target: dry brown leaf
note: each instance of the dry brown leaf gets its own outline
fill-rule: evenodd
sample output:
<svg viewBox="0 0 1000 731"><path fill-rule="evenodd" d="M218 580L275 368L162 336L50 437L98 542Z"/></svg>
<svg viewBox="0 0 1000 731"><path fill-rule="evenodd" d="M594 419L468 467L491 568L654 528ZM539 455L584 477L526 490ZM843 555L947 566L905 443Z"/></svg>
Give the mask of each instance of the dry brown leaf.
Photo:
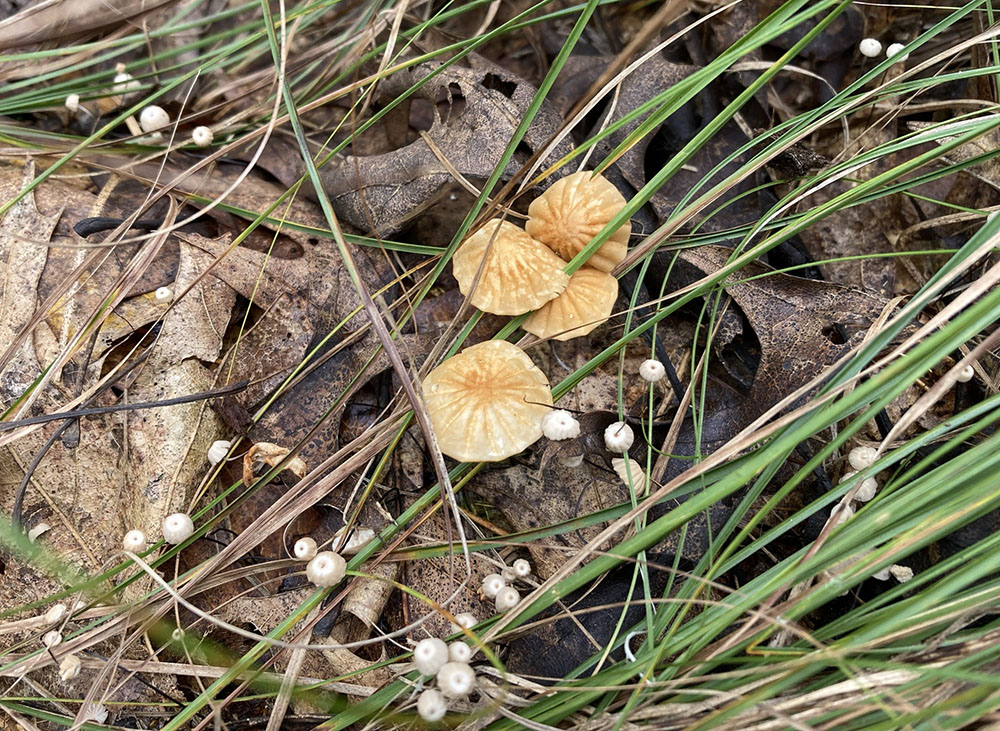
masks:
<svg viewBox="0 0 1000 731"><path fill-rule="evenodd" d="M265 464L273 468L288 455L290 450L273 443L265 442L258 442L253 445L243 457L243 483L250 486L255 480L255 471ZM284 468L290 471L301 479L308 471L305 463L300 457L293 457Z"/></svg>

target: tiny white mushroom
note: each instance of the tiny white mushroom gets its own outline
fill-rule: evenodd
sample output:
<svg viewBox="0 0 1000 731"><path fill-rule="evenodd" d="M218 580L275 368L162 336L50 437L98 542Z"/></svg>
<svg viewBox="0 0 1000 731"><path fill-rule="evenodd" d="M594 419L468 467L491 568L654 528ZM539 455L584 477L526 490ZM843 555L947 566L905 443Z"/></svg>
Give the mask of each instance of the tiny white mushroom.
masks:
<svg viewBox="0 0 1000 731"><path fill-rule="evenodd" d="M139 121L142 131L148 133L154 132L163 128L170 124L170 119L168 114L163 108L156 105L151 105L146 107L141 111Z"/></svg>
<svg viewBox="0 0 1000 731"><path fill-rule="evenodd" d="M173 295L171 289L166 286L161 286L155 290L154 297L157 302L166 302L171 300Z"/></svg>
<svg viewBox="0 0 1000 731"><path fill-rule="evenodd" d="M195 145L202 147L206 147L212 144L214 137L212 130L206 126L197 126L192 132L192 139Z"/></svg>
<svg viewBox="0 0 1000 731"><path fill-rule="evenodd" d="M907 60L909 55L908 53L901 53L905 47L905 44L899 43L891 43L886 50L886 56L897 63L901 63Z"/></svg>
<svg viewBox="0 0 1000 731"><path fill-rule="evenodd" d="M434 723L443 719L447 711L447 703L444 697L438 690L432 689L426 689L420 695L417 702L417 707L418 715L425 721L429 723Z"/></svg>
<svg viewBox="0 0 1000 731"><path fill-rule="evenodd" d="M831 514L834 520L834 526L840 525L850 519L854 515L854 511L849 505L843 504L839 504L832 509Z"/></svg>
<svg viewBox="0 0 1000 731"><path fill-rule="evenodd" d="M506 586L498 592L494 599L497 612L506 612L516 606L520 600L520 594L516 589L510 586Z"/></svg>
<svg viewBox="0 0 1000 731"><path fill-rule="evenodd" d="M67 682L79 676L81 669L81 661L75 654L69 654L62 659L59 666L60 677L63 682Z"/></svg>
<svg viewBox="0 0 1000 731"><path fill-rule="evenodd" d="M355 554L368 543L374 539L374 530L367 528L354 526L346 543L339 547L339 552L344 555L351 555ZM334 537L334 546L338 544L346 528L346 526L338 530Z"/></svg>
<svg viewBox="0 0 1000 731"><path fill-rule="evenodd" d="M863 38L859 44L859 52L864 56L870 58L878 57L882 51L882 43L876 39L872 38Z"/></svg>
<svg viewBox="0 0 1000 731"><path fill-rule="evenodd" d="M975 374L974 367L970 364L961 368L957 373L955 377L957 382L969 382L974 378Z"/></svg>
<svg viewBox="0 0 1000 731"><path fill-rule="evenodd" d="M889 571L894 578L901 583L905 583L913 578L914 572L912 568L906 566L893 564L889 567Z"/></svg>
<svg viewBox="0 0 1000 731"><path fill-rule="evenodd" d="M531 574L531 564L525 559L516 559L513 564L512 567L517 577L524 578Z"/></svg>
<svg viewBox="0 0 1000 731"><path fill-rule="evenodd" d="M666 370L664 364L658 360L652 359L647 359L640 364L639 369L639 374L642 379L648 382L653 383L660 381L666 376Z"/></svg>
<svg viewBox="0 0 1000 731"><path fill-rule="evenodd" d="M418 670L424 675L435 675L449 659L449 650L447 644L439 638L426 638L419 641L413 651L413 660Z"/></svg>
<svg viewBox="0 0 1000 731"><path fill-rule="evenodd" d="M182 642L184 639L186 634L183 628L177 627L172 631L171 636L172 641L177 642Z"/></svg>
<svg viewBox="0 0 1000 731"><path fill-rule="evenodd" d="M50 624L54 624L61 621L69 611L66 605L62 603L58 603L51 606L44 616L45 621Z"/></svg>
<svg viewBox="0 0 1000 731"><path fill-rule="evenodd" d="M47 531L51 530L51 526L45 522L40 522L28 532L27 536L30 543L35 543L38 538Z"/></svg>
<svg viewBox="0 0 1000 731"><path fill-rule="evenodd" d="M468 696L475 686L475 673L468 664L459 662L448 662L441 667L437 674L437 681L439 689L447 698L460 698Z"/></svg>
<svg viewBox="0 0 1000 731"><path fill-rule="evenodd" d="M853 448L848 455L848 461L853 469L858 470L862 470L871 466L878 459L878 453L876 449L872 447L857 446Z"/></svg>
<svg viewBox="0 0 1000 731"><path fill-rule="evenodd" d="M870 500L875 496L878 486L877 480L873 477L867 477L862 481L855 494L854 499L860 502L866 502ZM855 476L857 472L851 471L844 474L840 479L840 483L846 482Z"/></svg>
<svg viewBox="0 0 1000 731"><path fill-rule="evenodd" d="M116 68L117 72L113 79L113 84L111 90L114 94L126 95L136 90L141 87L141 83L125 70L124 64L119 64Z"/></svg>
<svg viewBox="0 0 1000 731"><path fill-rule="evenodd" d="M47 632L42 636L42 642L45 647L52 648L58 645L62 642L62 635L56 629L51 631Z"/></svg>
<svg viewBox="0 0 1000 731"><path fill-rule="evenodd" d="M161 527L163 538L167 543L175 545L183 542L192 536L194 532L194 525L190 516L185 513L177 513L166 516L164 519Z"/></svg>
<svg viewBox="0 0 1000 731"><path fill-rule="evenodd" d="M315 557L318 549L317 542L312 538L307 536L296 541L293 548L293 552L296 558L300 560L309 561Z"/></svg>
<svg viewBox="0 0 1000 731"><path fill-rule="evenodd" d="M564 410L552 410L545 415L542 420L542 428L543 434L547 439L554 440L563 440L578 437L580 433L580 423L572 414Z"/></svg>
<svg viewBox="0 0 1000 731"><path fill-rule="evenodd" d="M472 650L466 643L459 641L454 641L448 645L449 655L449 661L458 662L468 663L472 656Z"/></svg>
<svg viewBox="0 0 1000 731"><path fill-rule="evenodd" d="M464 629L470 629L476 625L478 621L475 615L467 612L455 614L455 622L449 623L453 632L458 632Z"/></svg>
<svg viewBox="0 0 1000 731"><path fill-rule="evenodd" d="M103 724L108 720L109 713L106 707L102 704L96 704L91 702L87 702L84 707L83 712L83 721L93 721L99 724Z"/></svg>
<svg viewBox="0 0 1000 731"><path fill-rule="evenodd" d="M879 581L887 581L890 577L891 567L886 567L873 574L872 577Z"/></svg>
<svg viewBox="0 0 1000 731"><path fill-rule="evenodd" d="M132 553L136 553L143 550L147 544L147 540L143 531L136 529L132 529L125 534L122 543L123 549Z"/></svg>
<svg viewBox="0 0 1000 731"><path fill-rule="evenodd" d="M484 596L488 598L494 598L499 591L506 586L506 582L500 574L493 573L484 577L481 588Z"/></svg>
<svg viewBox="0 0 1000 731"><path fill-rule="evenodd" d="M232 444L230 440L216 440L211 445L207 453L207 458L210 464L214 466L224 459Z"/></svg>
<svg viewBox="0 0 1000 731"><path fill-rule="evenodd" d="M316 554L307 565L306 574L309 581L319 587L331 587L340 582L346 574L346 562L339 554L329 551L324 551Z"/></svg>
<svg viewBox="0 0 1000 731"><path fill-rule="evenodd" d="M80 95L74 93L67 96L64 103L67 110L75 114L79 110L80 104Z"/></svg>
<svg viewBox="0 0 1000 731"><path fill-rule="evenodd" d="M516 573L512 567L505 566L501 571L501 575L503 579L507 582L513 582L518 578Z"/></svg>
<svg viewBox="0 0 1000 731"><path fill-rule="evenodd" d="M605 429L604 436L606 447L610 452L621 453L626 452L632 445L634 441L634 435L630 426L624 422L614 422Z"/></svg>

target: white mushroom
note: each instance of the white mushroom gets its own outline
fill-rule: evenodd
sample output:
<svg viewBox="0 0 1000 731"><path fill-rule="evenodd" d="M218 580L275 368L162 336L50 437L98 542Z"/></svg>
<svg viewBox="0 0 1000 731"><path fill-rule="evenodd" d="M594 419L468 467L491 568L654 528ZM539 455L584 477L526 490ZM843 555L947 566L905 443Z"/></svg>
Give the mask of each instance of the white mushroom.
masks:
<svg viewBox="0 0 1000 731"><path fill-rule="evenodd" d="M578 437L580 433L580 423L570 412L559 409L548 412L542 419L542 430L543 434L547 439L556 441Z"/></svg>
<svg viewBox="0 0 1000 731"><path fill-rule="evenodd" d="M437 674L438 689L448 698L460 698L468 696L475 686L475 673L468 664L459 662L448 662L441 667Z"/></svg>
<svg viewBox="0 0 1000 731"><path fill-rule="evenodd" d="M162 129L170 124L170 118L166 111L160 107L155 105L151 105L146 107L141 111L139 121L140 127L143 132L150 133Z"/></svg>
<svg viewBox="0 0 1000 731"><path fill-rule="evenodd" d="M434 723L443 719L447 711L447 704L445 698L438 690L432 689L425 689L418 698L417 705L418 715L425 721L429 723Z"/></svg>
<svg viewBox="0 0 1000 731"><path fill-rule="evenodd" d="M319 587L331 587L340 582L346 574L346 563L342 556L330 551L324 551L316 554L307 565L306 574L309 581Z"/></svg>
<svg viewBox="0 0 1000 731"><path fill-rule="evenodd" d="M859 44L859 52L864 56L870 58L878 57L882 51L882 43L876 39L872 38L863 38Z"/></svg>
<svg viewBox="0 0 1000 731"><path fill-rule="evenodd" d="M202 147L206 147L212 144L214 137L212 130L206 126L197 126L192 132L192 139L195 145Z"/></svg>
<svg viewBox="0 0 1000 731"><path fill-rule="evenodd" d="M626 452L632 445L634 441L634 435L630 426L624 422L618 422L613 423L606 428L604 435L606 447L610 452L621 453Z"/></svg>
<svg viewBox="0 0 1000 731"><path fill-rule="evenodd" d="M413 652L413 660L418 670L424 675L435 675L449 659L449 649L446 643L438 638L425 638L418 642Z"/></svg>
<svg viewBox="0 0 1000 731"><path fill-rule="evenodd" d="M185 513L177 513L166 516L164 519L161 527L163 538L167 543L175 545L183 542L192 536L194 532L194 525L190 516Z"/></svg>

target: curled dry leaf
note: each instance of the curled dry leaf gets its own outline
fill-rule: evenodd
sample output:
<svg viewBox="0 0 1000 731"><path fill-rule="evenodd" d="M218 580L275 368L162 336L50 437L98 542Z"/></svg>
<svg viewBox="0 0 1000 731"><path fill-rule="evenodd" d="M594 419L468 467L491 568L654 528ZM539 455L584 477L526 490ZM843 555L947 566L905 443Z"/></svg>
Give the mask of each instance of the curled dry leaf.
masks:
<svg viewBox="0 0 1000 731"><path fill-rule="evenodd" d="M454 181L450 168L475 183L486 180L498 165L507 144L534 97L536 89L521 78L470 53L471 69L453 65L444 68L438 63L427 63L389 75L378 84L376 103L385 104L422 83L410 98L435 105L431 127L424 137L391 152L359 157L351 156L337 157L320 170L323 183L338 216L361 230L387 235L399 230L436 200L441 187ZM561 126L562 119L548 103L543 103L522 141L530 154L542 148ZM504 170L503 179L511 179L528 157L519 151ZM573 148L564 140L544 162L551 164ZM448 165L439 157L445 155Z"/></svg>
<svg viewBox="0 0 1000 731"><path fill-rule="evenodd" d="M256 469L263 464L274 467L280 463L290 452L287 448L268 442L258 442L253 445L243 457L243 481L245 485L250 485L254 482ZM300 457L295 456L285 465L284 469L290 470L300 479L304 477L307 472L306 464Z"/></svg>

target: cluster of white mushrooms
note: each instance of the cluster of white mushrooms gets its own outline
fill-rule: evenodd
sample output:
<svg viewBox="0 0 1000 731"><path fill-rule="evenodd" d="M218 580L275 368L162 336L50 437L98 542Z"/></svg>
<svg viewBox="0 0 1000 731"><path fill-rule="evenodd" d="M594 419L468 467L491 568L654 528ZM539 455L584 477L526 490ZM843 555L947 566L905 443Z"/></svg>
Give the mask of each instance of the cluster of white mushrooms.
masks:
<svg viewBox="0 0 1000 731"><path fill-rule="evenodd" d="M851 501L838 503L831 512L831 521L838 525L848 521L855 513L855 504L867 502L875 497L878 487L877 478L873 475L861 479L857 477L858 473L871 467L879 458L878 450L870 446L855 446L848 454L848 462L852 470L845 472L840 479L839 483L852 482L856 483L850 488L853 492ZM912 578L914 574L911 568L894 564L872 575L879 580L887 580L892 576L902 583Z"/></svg>
<svg viewBox="0 0 1000 731"><path fill-rule="evenodd" d="M876 58L881 54L883 46L881 42L874 38L869 37L861 40L859 44L859 52L864 56L870 58ZM902 53L906 45L898 42L889 44L886 48L886 56L897 63L901 63L907 60L909 54Z"/></svg>
<svg viewBox="0 0 1000 731"><path fill-rule="evenodd" d="M469 663L473 650L463 641L459 640L448 643L438 638L426 638L417 643L413 652L413 661L422 676L435 676L436 687L423 689L417 701L417 710L420 717L430 723L440 721L447 713L449 701L465 698L475 689L475 672ZM503 613L516 606L520 600L520 593L512 584L519 580L526 580L532 573L531 563L524 559L517 559L509 567L505 566L500 573L492 573L483 578L481 589L483 597L494 600L497 611ZM456 632L471 629L478 621L471 613L460 613L455 615L452 630Z"/></svg>
<svg viewBox="0 0 1000 731"><path fill-rule="evenodd" d="M133 117L129 117L126 122L132 134L137 135L144 133L158 138L161 131L170 126L171 122L169 115L161 106L150 104L142 108L137 124ZM111 97L109 102L106 97L99 100L102 107L110 105L110 109L117 106L127 97L136 93L142 87L141 83L125 70L124 64L119 64L110 89ZM206 126L197 126L192 131L191 140L197 147L209 147L215 138L211 128ZM74 93L67 96L64 103L67 110L73 114L90 113L86 106L82 105L79 94Z"/></svg>

